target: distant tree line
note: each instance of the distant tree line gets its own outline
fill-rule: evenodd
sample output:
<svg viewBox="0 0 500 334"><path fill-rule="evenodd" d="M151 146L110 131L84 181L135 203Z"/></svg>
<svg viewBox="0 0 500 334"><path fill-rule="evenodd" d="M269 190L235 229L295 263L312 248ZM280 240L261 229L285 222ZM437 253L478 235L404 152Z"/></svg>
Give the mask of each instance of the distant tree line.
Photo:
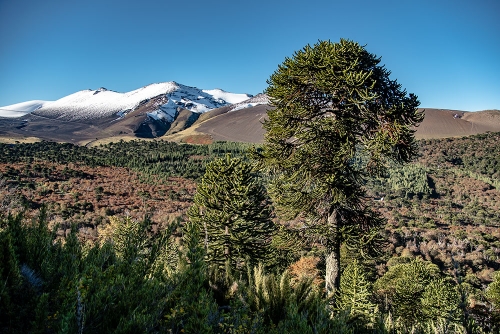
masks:
<svg viewBox="0 0 500 334"><path fill-rule="evenodd" d="M22 161L31 163L39 160L43 160L65 164L72 162L85 164L91 167L106 166L127 167L139 171L145 175L154 175L166 178L170 176L180 176L192 179L199 179L203 174L207 163L215 157L220 157L227 153L242 157L250 145L242 143L226 142L218 142L208 145L200 145L180 144L164 141L142 141L138 140L129 142L122 141L94 147L79 146L68 143L59 143L43 141L31 144L19 144L15 145L0 143L0 162L9 163Z"/></svg>

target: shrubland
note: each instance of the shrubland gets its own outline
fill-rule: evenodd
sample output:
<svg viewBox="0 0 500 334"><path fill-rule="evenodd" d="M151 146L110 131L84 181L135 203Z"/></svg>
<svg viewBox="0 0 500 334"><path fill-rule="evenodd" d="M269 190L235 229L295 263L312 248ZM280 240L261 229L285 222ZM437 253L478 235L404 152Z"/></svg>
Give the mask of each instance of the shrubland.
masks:
<svg viewBox="0 0 500 334"><path fill-rule="evenodd" d="M493 184L497 170L481 169L485 159L499 159L491 150L500 135L494 133L464 138L420 141L419 157L415 164L390 168L384 177L369 179L365 186L374 206L387 220L381 233L386 241L378 254L367 257L354 250L341 248L343 278L337 298L327 297L324 290L325 250L321 240L306 235L303 220L285 221L268 212L275 228L269 232L267 254L257 264L241 256L237 266L213 264L205 261L204 233L190 225L187 213L207 163L231 153L233 157L244 156L247 145L217 143L215 147L232 146L228 151L212 147L180 145L169 153L162 142L148 150L144 144L117 143L96 152L96 157L112 150L116 161L120 161L119 152L126 152L137 164L132 168L103 160L99 166L86 162L86 148L64 144L42 143L1 146L2 153L1 274L2 332L224 332L290 331L295 332L476 332L498 331L498 258L499 240L498 191ZM186 178L176 174L154 174L140 168L159 149L183 161L169 160L162 168L170 170L169 163L200 165L198 174ZM440 152L457 152L457 144L475 148L466 165L440 159ZM42 156L45 145L67 157ZM251 182L266 185L265 177Z"/></svg>

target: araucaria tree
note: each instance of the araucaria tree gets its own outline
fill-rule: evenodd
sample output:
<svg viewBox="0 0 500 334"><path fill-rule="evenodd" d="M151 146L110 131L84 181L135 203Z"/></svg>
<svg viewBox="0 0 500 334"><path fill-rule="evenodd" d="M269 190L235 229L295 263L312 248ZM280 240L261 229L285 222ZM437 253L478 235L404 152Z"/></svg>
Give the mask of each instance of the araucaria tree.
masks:
<svg viewBox="0 0 500 334"><path fill-rule="evenodd" d="M194 199L194 203L188 212L190 221L198 225L206 253L207 261L223 268L228 261L233 269L242 269L242 264L248 259L255 264L264 260L268 255L268 250L274 225L270 219L270 210L267 203L265 190L253 174L251 165L239 158L232 158L228 155L222 159L217 159L207 165L205 174L198 186Z"/></svg>
<svg viewBox="0 0 500 334"><path fill-rule="evenodd" d="M381 173L389 160L401 163L410 161L415 156L417 149L412 126L417 126L423 119L423 114L418 111L419 102L416 95L407 93L396 80L390 79L390 72L380 64L381 59L356 42L341 39L338 43L320 41L312 47L308 45L283 62L269 79L267 91L273 108L268 111L268 119L263 123L266 131L264 147L259 155L261 163L272 176L270 195L277 209L291 217L304 216L315 226L320 228L327 243L328 254L326 258L326 287L329 294L340 287L340 249L342 244L353 247L360 247L372 240L381 221L367 206L364 198L363 179L368 175Z"/></svg>

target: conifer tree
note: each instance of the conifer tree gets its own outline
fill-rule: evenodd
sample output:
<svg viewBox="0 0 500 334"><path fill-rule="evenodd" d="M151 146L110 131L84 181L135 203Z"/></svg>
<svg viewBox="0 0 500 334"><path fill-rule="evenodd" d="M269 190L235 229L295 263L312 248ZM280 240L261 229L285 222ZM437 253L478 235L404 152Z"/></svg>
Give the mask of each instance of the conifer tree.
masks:
<svg viewBox="0 0 500 334"><path fill-rule="evenodd" d="M327 238L328 254L326 260L326 286L329 294L340 286L340 249L342 243L351 243L351 247L360 247L364 242L373 240L374 232L381 222L364 204L363 178L369 174L375 175L383 171L387 161L408 162L417 154L417 148L412 127L419 124L424 117L418 110L419 101L416 96L405 91L397 81L390 79L390 72L380 65L380 58L370 53L362 46L355 42L341 39L339 43L321 41L313 46L308 45L283 62L270 77L267 90L273 109L268 110L268 119L264 123L266 134L262 152L257 155L263 165L274 178L270 188L270 195L278 210L290 218L302 215L323 228L322 234ZM364 159L356 159L361 155Z"/></svg>
<svg viewBox="0 0 500 334"><path fill-rule="evenodd" d="M496 271L493 276L494 280L493 281L488 287L486 291L486 294L494 306L499 312L500 310L500 271Z"/></svg>
<svg viewBox="0 0 500 334"><path fill-rule="evenodd" d="M255 264L266 259L273 229L273 224L270 219L270 212L266 199L265 190L252 173L252 166L241 159L226 155L225 158L215 160L207 165L206 171L197 189L194 199L194 203L188 212L190 221L198 225L201 232L201 240L206 250L206 257L208 262L216 264L219 268L223 268L228 260L233 268L242 269L242 265L246 258Z"/></svg>
<svg viewBox="0 0 500 334"><path fill-rule="evenodd" d="M432 263L418 259L414 259L409 262L396 264L390 267L388 271L374 283L374 288L375 294L390 310L395 317L400 317L402 323L411 326L420 322L431 321L446 320L452 322L458 322L459 318L459 296L452 282L442 276L438 266Z"/></svg>
<svg viewBox="0 0 500 334"><path fill-rule="evenodd" d="M9 230L2 230L0 227L0 281L2 285L0 289L0 328L5 327L9 322L13 322L19 316L16 311L18 310L15 304L16 300L11 300L26 293L26 291L22 291L22 283L18 260L14 250L12 236ZM13 216L9 216L8 219L12 220Z"/></svg>
<svg viewBox="0 0 500 334"><path fill-rule="evenodd" d="M359 320L363 323L373 322L375 315L375 305L370 302L371 292L371 287L363 272L362 268L358 261L355 259L347 265L341 278L340 287L336 301L336 308L339 310L348 312L349 316L352 320Z"/></svg>

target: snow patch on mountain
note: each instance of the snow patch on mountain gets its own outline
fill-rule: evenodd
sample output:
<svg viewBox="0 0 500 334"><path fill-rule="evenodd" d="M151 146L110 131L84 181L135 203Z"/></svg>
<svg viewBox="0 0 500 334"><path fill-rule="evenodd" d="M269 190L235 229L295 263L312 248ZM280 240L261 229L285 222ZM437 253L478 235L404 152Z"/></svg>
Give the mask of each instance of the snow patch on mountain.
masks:
<svg viewBox="0 0 500 334"><path fill-rule="evenodd" d="M226 104L232 104L239 103L253 96L246 94L240 94L230 93L220 89L214 89L212 90L203 90L202 92L207 94L218 100L221 100L226 102Z"/></svg>
<svg viewBox="0 0 500 334"><path fill-rule="evenodd" d="M265 94L259 94L249 99L234 104L233 108L229 111L235 111L256 106L257 105L265 104L269 104L270 102L269 97Z"/></svg>
<svg viewBox="0 0 500 334"><path fill-rule="evenodd" d="M161 119L171 123L175 118L179 110L186 109L198 113L203 113L216 108L231 104L240 102L248 99L251 95L230 93L219 89L209 90L200 90L197 88L181 85L179 85L179 89L167 94L168 102L160 106L158 110L148 113L150 117L157 120Z"/></svg>
<svg viewBox="0 0 500 334"><path fill-rule="evenodd" d="M3 107L0 108L0 117L13 118L21 117L32 112L41 108L45 105L51 104L51 101L35 100L23 102Z"/></svg>

